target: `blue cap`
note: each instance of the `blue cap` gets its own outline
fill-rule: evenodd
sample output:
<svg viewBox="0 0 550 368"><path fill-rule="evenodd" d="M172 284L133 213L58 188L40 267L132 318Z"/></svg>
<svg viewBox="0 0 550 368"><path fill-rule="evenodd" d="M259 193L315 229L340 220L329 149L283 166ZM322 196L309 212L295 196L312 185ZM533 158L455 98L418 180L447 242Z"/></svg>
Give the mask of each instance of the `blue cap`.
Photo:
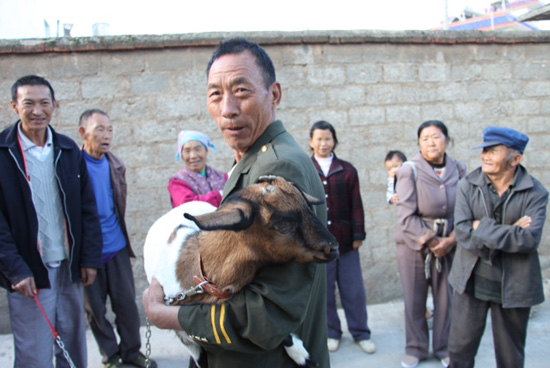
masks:
<svg viewBox="0 0 550 368"><path fill-rule="evenodd" d="M507 147L511 148L523 153L529 140L528 136L520 132L510 128L496 127L489 127L484 130L484 143L481 145L473 148L475 149L494 146L499 145L503 145Z"/></svg>

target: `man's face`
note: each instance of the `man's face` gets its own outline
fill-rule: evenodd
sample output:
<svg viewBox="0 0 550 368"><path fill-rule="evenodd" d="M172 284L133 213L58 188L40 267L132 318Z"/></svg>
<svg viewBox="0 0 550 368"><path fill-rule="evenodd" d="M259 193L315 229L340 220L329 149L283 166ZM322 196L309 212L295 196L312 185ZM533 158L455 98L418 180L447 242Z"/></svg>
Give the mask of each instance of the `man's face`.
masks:
<svg viewBox="0 0 550 368"><path fill-rule="evenodd" d="M212 65L208 78L207 101L208 109L212 117L216 120L217 124L229 146L234 150L238 159L251 147L266 129L275 120L275 108L279 104L281 95L280 85L275 83L267 89L260 69L256 64L256 58L248 50L239 54L224 55L216 60Z"/></svg>
<svg viewBox="0 0 550 368"><path fill-rule="evenodd" d="M509 170L513 168L508 158L511 151L510 149L503 145L496 145L498 146L484 147L481 155L482 161L482 170L485 174L490 175L500 175Z"/></svg>
<svg viewBox="0 0 550 368"><path fill-rule="evenodd" d="M55 108L55 103L52 98L49 88L43 85L22 85L17 90L17 102L11 101L11 106L21 119L23 132L27 135L40 134L44 134L46 129L52 118Z"/></svg>
<svg viewBox="0 0 550 368"><path fill-rule="evenodd" d="M87 153L93 157L98 159L102 159L105 153L109 152L111 143L113 138L113 128L109 118L106 116L98 113L94 113L89 117L85 128L81 127L82 136L84 140L84 147Z"/></svg>

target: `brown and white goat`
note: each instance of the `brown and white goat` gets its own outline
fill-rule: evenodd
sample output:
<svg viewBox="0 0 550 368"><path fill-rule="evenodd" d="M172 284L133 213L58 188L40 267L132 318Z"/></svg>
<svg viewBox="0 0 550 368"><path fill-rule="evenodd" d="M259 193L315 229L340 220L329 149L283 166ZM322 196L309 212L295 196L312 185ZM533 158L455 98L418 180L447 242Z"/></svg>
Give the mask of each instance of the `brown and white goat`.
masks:
<svg viewBox="0 0 550 368"><path fill-rule="evenodd" d="M149 230L144 247L144 263L148 282L155 276L163 287L167 304L205 303L210 304L223 302L252 281L258 269L267 264L292 262L296 263L327 262L334 260L338 255L338 243L308 206L324 203L304 193L281 177L260 177L260 183L245 188L230 198L218 209L204 202L190 202L175 208L157 220ZM189 337L184 333L179 335L197 362L200 350ZM295 352L287 348L287 352L299 364L305 366L310 354L294 356ZM289 336L284 345L292 344ZM301 341L294 339L295 345L301 345Z"/></svg>

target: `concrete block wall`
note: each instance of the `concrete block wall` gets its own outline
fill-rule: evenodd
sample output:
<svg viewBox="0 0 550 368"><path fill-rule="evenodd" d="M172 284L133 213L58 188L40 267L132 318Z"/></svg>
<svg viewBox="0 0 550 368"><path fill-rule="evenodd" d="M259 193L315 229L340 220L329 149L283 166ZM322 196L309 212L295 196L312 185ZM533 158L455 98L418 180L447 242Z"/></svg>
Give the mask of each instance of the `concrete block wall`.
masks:
<svg viewBox="0 0 550 368"><path fill-rule="evenodd" d="M53 120L53 127L81 143L77 130L78 116L87 108L100 108L109 113L115 127L114 151L126 162L129 187L127 221L137 258L134 263L138 304L141 309L141 292L146 286L142 265L142 245L149 226L170 207L167 185L169 178L183 165L174 161L177 132L183 129L199 129L210 135L221 152L209 154L209 164L218 169L229 170L234 159L206 108L206 65L216 44L222 39L239 35L261 43L272 57L284 93L278 116L307 152L309 127L320 118L334 124L340 143L336 151L338 156L353 163L359 172L368 236L361 250L364 282L371 304L402 296L395 258L395 247L392 237L396 227L395 209L385 203L386 173L383 160L388 149L401 149L409 158L417 153L416 130L423 121L436 118L446 123L454 142L448 151L450 155L467 163L469 171L479 166L479 152L471 149L482 140L482 130L490 125L509 126L527 133L531 138L525 157L525 165L544 185L550 188L550 154L546 148L550 138L550 58L548 33L450 32L378 32L374 31L312 32L137 36L45 40L0 40L0 127L7 127L17 119L10 106L10 87L17 78L27 74L43 75L52 83L60 106ZM550 251L548 225L540 248L544 277L550 277ZM7 313L0 314L0 333L8 328ZM0 297L0 311L7 311L5 297Z"/></svg>

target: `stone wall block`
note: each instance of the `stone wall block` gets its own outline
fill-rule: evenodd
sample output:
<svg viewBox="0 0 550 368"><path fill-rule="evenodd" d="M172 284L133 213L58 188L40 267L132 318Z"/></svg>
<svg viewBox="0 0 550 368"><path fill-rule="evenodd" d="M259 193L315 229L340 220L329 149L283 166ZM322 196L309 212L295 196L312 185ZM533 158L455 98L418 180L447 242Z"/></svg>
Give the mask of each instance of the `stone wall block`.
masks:
<svg viewBox="0 0 550 368"><path fill-rule="evenodd" d="M346 72L346 78L348 83L357 84L366 84L377 83L382 81L383 75L383 70L382 66L373 64L352 64L347 67Z"/></svg>
<svg viewBox="0 0 550 368"><path fill-rule="evenodd" d="M331 88L327 91L329 104L331 107L336 106L341 109L346 107L359 106L363 105L365 100L365 91L363 87L359 86L348 86L341 88Z"/></svg>
<svg viewBox="0 0 550 368"><path fill-rule="evenodd" d="M448 65L442 64L433 64L431 65L421 65L419 68L419 81L424 82L440 82L438 83L444 82L448 80L450 76L450 69Z"/></svg>
<svg viewBox="0 0 550 368"><path fill-rule="evenodd" d="M408 123L412 121L419 121L421 116L421 107L418 105L390 105L385 108L386 114L386 121L389 123Z"/></svg>
<svg viewBox="0 0 550 368"><path fill-rule="evenodd" d="M409 82L413 82L418 80L418 66L415 64L383 64L383 77L385 82L389 83L402 82L400 83Z"/></svg>
<svg viewBox="0 0 550 368"><path fill-rule="evenodd" d="M310 66L308 72L308 82L313 86L331 86L331 87L343 85L346 81L345 68L339 67L314 66Z"/></svg>

